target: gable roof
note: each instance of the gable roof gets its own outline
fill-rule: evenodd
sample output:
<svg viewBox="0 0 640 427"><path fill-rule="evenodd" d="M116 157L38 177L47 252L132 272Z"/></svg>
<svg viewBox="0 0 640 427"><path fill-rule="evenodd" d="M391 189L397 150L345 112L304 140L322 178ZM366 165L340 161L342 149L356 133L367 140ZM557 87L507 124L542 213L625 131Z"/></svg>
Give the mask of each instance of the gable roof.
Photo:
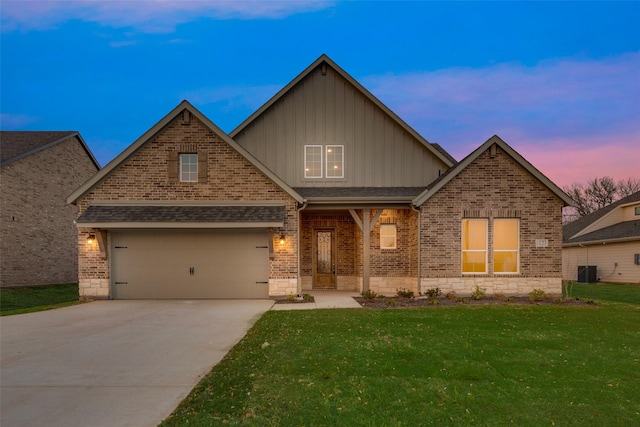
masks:
<svg viewBox="0 0 640 427"><path fill-rule="evenodd" d="M640 237L640 225L633 225L633 223L640 223L640 221L629 221L623 222L599 229L589 233L583 234L580 233L617 209L627 204L640 202L640 190L609 205L569 223L563 226L563 244L574 244L587 242L617 239L627 237L631 238L636 237Z"/></svg>
<svg viewBox="0 0 640 427"><path fill-rule="evenodd" d="M187 101L185 99L157 123L129 146L102 169L75 191L67 198L67 203L74 204L86 194L95 186L108 176L139 149L148 142L152 140L174 119L185 110L189 112L258 169L268 177L276 184L301 204L304 199L289 186L232 139L208 118Z"/></svg>
<svg viewBox="0 0 640 427"><path fill-rule="evenodd" d="M100 166L85 142L77 131L0 131L0 143L1 147L0 154L0 166L4 166L16 161L24 158L70 139L76 137L92 162L99 170Z"/></svg>
<svg viewBox="0 0 640 427"><path fill-rule="evenodd" d="M229 135L234 138L252 122L280 99L314 70L324 63L332 68L343 78L351 84L375 105L391 118L403 129L425 146L428 150L449 167L455 164L455 159L451 156L440 146L429 142L399 117L356 80L340 67L325 54L324 53L289 83L233 130Z"/></svg>
<svg viewBox="0 0 640 427"><path fill-rule="evenodd" d="M572 199L543 174L499 137L495 134L483 144L452 168L447 171L435 181L428 186L429 187L413 200L414 206L420 206L442 188L463 170L473 162L483 153L493 145L495 144L499 147L550 190L553 193L564 202L565 206L573 205Z"/></svg>

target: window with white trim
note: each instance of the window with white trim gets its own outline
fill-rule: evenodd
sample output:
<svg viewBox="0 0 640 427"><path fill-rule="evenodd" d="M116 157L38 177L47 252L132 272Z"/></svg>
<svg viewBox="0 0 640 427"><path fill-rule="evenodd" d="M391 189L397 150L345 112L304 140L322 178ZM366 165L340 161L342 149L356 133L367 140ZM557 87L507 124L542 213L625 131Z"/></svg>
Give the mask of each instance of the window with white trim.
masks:
<svg viewBox="0 0 640 427"><path fill-rule="evenodd" d="M179 162L180 168L180 182L198 182L198 154L180 154Z"/></svg>
<svg viewBox="0 0 640 427"><path fill-rule="evenodd" d="M462 219L462 252L461 261L463 274L483 274L487 273L487 248L488 220L484 219Z"/></svg>
<svg viewBox="0 0 640 427"><path fill-rule="evenodd" d="M322 145L305 145L304 149L305 163L305 170L304 174L305 178L322 178Z"/></svg>
<svg viewBox="0 0 640 427"><path fill-rule="evenodd" d="M397 249L397 229L396 224L380 224L380 248L384 250Z"/></svg>
<svg viewBox="0 0 640 427"><path fill-rule="evenodd" d="M326 145L326 178L343 178L344 176L343 162L344 158L344 149L342 145Z"/></svg>
<svg viewBox="0 0 640 427"><path fill-rule="evenodd" d="M493 223L493 269L495 274L515 274L519 272L519 219L495 219Z"/></svg>

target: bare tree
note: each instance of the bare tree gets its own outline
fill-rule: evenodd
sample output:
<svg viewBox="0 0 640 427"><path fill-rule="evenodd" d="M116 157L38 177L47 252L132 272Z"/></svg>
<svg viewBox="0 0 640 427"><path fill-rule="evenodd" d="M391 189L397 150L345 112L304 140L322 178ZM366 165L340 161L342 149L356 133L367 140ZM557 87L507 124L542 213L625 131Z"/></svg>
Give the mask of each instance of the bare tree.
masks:
<svg viewBox="0 0 640 427"><path fill-rule="evenodd" d="M630 177L625 180L618 181L617 186L617 193L620 198L623 198L628 196L639 191L640 191L640 179L636 179Z"/></svg>
<svg viewBox="0 0 640 427"><path fill-rule="evenodd" d="M565 213L564 222L568 222L589 214L633 193L640 191L640 180L635 178L630 177L625 180L620 180L616 183L612 178L606 176L602 178L595 178L586 184L580 184L576 183L562 189L574 200L574 205L570 212Z"/></svg>

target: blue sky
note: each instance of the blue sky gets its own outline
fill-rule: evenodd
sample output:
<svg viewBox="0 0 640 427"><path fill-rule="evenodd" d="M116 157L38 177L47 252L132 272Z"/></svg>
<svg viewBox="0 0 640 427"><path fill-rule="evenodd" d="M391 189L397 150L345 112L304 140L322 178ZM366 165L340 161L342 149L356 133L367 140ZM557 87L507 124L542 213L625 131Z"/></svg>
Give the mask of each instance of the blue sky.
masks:
<svg viewBox="0 0 640 427"><path fill-rule="evenodd" d="M324 52L429 141L439 143L459 160L496 133L561 187L598 176L640 177L640 2L448 2L222 1L2 1L0 124L3 130L78 130L103 166L185 98L228 133Z"/></svg>

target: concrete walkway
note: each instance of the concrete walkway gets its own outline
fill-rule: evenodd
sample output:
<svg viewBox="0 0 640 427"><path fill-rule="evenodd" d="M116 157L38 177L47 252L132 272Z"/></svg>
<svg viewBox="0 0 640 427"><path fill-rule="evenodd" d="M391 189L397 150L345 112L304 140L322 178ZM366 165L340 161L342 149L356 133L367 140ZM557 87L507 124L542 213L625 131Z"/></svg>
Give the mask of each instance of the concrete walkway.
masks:
<svg viewBox="0 0 640 427"><path fill-rule="evenodd" d="M362 308L353 298L354 297L360 296L360 294L354 291L317 290L305 292L315 297L314 298L315 302L305 303L275 304L270 310L298 310L321 309L344 308Z"/></svg>
<svg viewBox="0 0 640 427"><path fill-rule="evenodd" d="M268 300L237 300L157 301L99 301L54 310L4 317L0 319L0 360L0 426L5 427L38 426L133 426L137 427L154 426L167 417L205 374L240 340L259 317L274 304Z"/></svg>

